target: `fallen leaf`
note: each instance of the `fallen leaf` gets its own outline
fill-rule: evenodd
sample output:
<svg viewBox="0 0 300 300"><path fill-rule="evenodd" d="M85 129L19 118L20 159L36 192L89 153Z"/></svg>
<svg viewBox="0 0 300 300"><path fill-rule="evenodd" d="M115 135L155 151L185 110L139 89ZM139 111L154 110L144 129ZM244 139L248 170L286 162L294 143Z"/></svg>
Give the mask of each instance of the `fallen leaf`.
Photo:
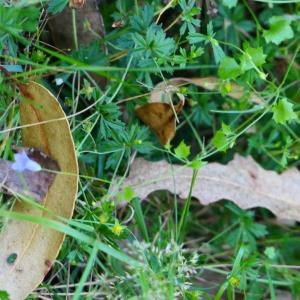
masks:
<svg viewBox="0 0 300 300"><path fill-rule="evenodd" d="M300 173L295 169L291 169L281 174L271 171L265 170L250 157L244 157L237 155L226 165L215 163L210 163L202 167L199 171L194 187L192 195L200 201L204 206L223 199L230 200L243 209L247 209L257 207L262 207L266 208L272 212L280 219L300 221ZM138 196L142 199L146 198L151 192L158 190L167 190L178 195L183 199L188 197L192 176L192 169L185 166L171 165L164 161L154 162L147 161L141 158L137 158L132 165L129 177L124 180L123 186L130 186Z"/></svg>
<svg viewBox="0 0 300 300"><path fill-rule="evenodd" d="M158 102L149 103L142 106L136 108L136 113L140 120L151 128L156 134L163 145L168 144L172 140L175 135L176 131L176 116L181 110L184 104L184 101L181 101L177 104L173 108L171 104Z"/></svg>
<svg viewBox="0 0 300 300"><path fill-rule="evenodd" d="M188 84L193 84L209 91L217 91L222 81L216 77L191 78L180 77L176 78L173 78L165 82L162 82L155 86L155 87L151 93L150 102L160 102L162 97L166 94L166 91L168 91L167 87L170 86L176 87L181 86ZM231 91L228 92L228 96L234 99L240 100L244 96L246 91L243 87L238 85L234 83L230 83L231 87ZM263 100L252 92L249 96L249 100L254 103L261 104L263 103Z"/></svg>
<svg viewBox="0 0 300 300"><path fill-rule="evenodd" d="M157 135L161 143L164 145L170 142L174 138L176 131L176 114L180 112L185 102L184 96L178 92L178 87L188 84L193 84L207 90L212 91L218 90L222 81L215 77L193 78L177 77L179 78L173 78L169 80L161 82L155 86L150 95L148 103L142 106L138 106L136 109L136 113L140 120L150 127ZM230 83L230 90L227 95L238 100L242 98L246 92L244 88L234 83ZM255 103L262 104L263 100L253 93L249 93L249 100ZM180 100L180 102L173 108L170 102L174 93L176 93Z"/></svg>
<svg viewBox="0 0 300 300"><path fill-rule="evenodd" d="M19 87L22 93L28 101L22 101L20 107L21 125L25 126L22 131L23 146L39 149L57 162L60 170L42 203L47 210L51 211L53 215L43 211L21 201L16 201L12 211L32 216L38 216L53 219L55 215L66 218L71 218L77 193L78 175L78 168L74 145L67 119L61 107L55 97L44 87L34 82ZM0 236L0 290L6 290L10 295L10 300L18 300L23 299L40 284L52 265L57 256L64 238L64 234L34 223L10 219L4 226ZM15 258L12 263L8 261L12 254Z"/></svg>

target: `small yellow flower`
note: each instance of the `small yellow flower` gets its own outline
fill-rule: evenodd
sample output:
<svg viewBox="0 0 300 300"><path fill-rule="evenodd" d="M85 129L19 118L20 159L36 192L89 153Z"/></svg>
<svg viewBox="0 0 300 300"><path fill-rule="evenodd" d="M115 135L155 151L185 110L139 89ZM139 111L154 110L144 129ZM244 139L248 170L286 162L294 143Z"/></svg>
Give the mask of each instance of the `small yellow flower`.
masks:
<svg viewBox="0 0 300 300"><path fill-rule="evenodd" d="M103 224L107 223L109 219L109 217L106 213L102 213L99 218L100 223Z"/></svg>
<svg viewBox="0 0 300 300"><path fill-rule="evenodd" d="M121 232L122 233L124 229L124 227L117 222L116 222L114 226L113 226L111 230L112 230L112 231L115 235L120 236Z"/></svg>
<svg viewBox="0 0 300 300"><path fill-rule="evenodd" d="M227 93L228 93L232 92L233 88L232 84L228 82L226 82L224 86L225 89Z"/></svg>
<svg viewBox="0 0 300 300"><path fill-rule="evenodd" d="M240 285L240 281L239 278L238 278L234 276L230 278L229 281L230 285L234 287L238 287Z"/></svg>

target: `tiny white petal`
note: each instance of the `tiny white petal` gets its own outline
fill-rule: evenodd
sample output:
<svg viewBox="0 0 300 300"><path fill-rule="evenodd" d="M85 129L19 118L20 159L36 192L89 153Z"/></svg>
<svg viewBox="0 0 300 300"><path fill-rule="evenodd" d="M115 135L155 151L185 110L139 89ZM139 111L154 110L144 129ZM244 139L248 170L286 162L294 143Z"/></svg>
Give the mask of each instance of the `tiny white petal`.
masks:
<svg viewBox="0 0 300 300"><path fill-rule="evenodd" d="M59 86L63 84L64 82L62 78L55 78L55 82L57 86Z"/></svg>
<svg viewBox="0 0 300 300"><path fill-rule="evenodd" d="M41 167L38 163L32 160L29 160L26 164L26 170L33 171L31 172L36 172L41 171L42 168Z"/></svg>

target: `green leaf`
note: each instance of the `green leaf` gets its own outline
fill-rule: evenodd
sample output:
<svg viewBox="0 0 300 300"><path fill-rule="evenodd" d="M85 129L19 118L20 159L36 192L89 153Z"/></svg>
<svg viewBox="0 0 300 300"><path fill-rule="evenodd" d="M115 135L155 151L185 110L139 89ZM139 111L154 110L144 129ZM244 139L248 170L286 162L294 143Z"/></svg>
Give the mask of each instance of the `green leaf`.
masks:
<svg viewBox="0 0 300 300"><path fill-rule="evenodd" d="M262 66L265 62L266 56L263 52L263 49L261 48L262 47L256 48L249 47L245 49L245 53L242 55L241 60L241 67L242 71L247 71L253 68Z"/></svg>
<svg viewBox="0 0 300 300"><path fill-rule="evenodd" d="M195 170L199 170L200 169L208 163L205 161L200 160L202 159L195 159L189 163L189 167L190 167Z"/></svg>
<svg viewBox="0 0 300 300"><path fill-rule="evenodd" d="M138 64L141 66L146 66L145 63L149 63L153 64L153 58L165 59L169 59L171 54L174 50L175 46L175 42L173 38L167 38L165 32L160 28L159 28L154 24L147 29L146 35L142 35L138 33L132 33L132 39L135 44L135 49L133 50L133 54L138 60Z"/></svg>
<svg viewBox="0 0 300 300"><path fill-rule="evenodd" d="M223 131L222 130L218 130L215 134L212 140L213 145L220 151L225 152L229 147L227 137Z"/></svg>
<svg viewBox="0 0 300 300"><path fill-rule="evenodd" d="M264 253L269 259L274 260L276 257L276 251L274 247L267 247L264 252Z"/></svg>
<svg viewBox="0 0 300 300"><path fill-rule="evenodd" d="M133 187L127 186L129 187L126 187L116 195L117 200L121 202L126 201L126 202L130 202L132 199L136 197L136 195L132 188Z"/></svg>
<svg viewBox="0 0 300 300"><path fill-rule="evenodd" d="M295 119L297 119L297 115L296 114L293 110L293 104L289 102L288 101L286 98L281 98L277 103L273 105L272 110L273 114L273 118L276 123L282 124L286 124L286 123Z"/></svg>
<svg viewBox="0 0 300 300"><path fill-rule="evenodd" d="M223 122L222 125L222 129L223 133L227 136L229 136L233 134L233 132L230 126Z"/></svg>
<svg viewBox="0 0 300 300"><path fill-rule="evenodd" d="M48 12L53 14L60 13L65 7L68 3L70 1L66 0L51 0L48 5Z"/></svg>
<svg viewBox="0 0 300 300"><path fill-rule="evenodd" d="M6 291L0 290L0 300L9 300L9 298L10 300L9 295Z"/></svg>
<svg viewBox="0 0 300 300"><path fill-rule="evenodd" d="M188 32L192 32L192 33L196 32L196 27L197 29L200 25L200 20L196 16L200 13L201 9L196 6L195 5L195 0L188 0L190 1L184 0L179 0L179 4L182 10L182 15L181 19L183 22L182 26L180 28L180 35L183 35L188 29Z"/></svg>
<svg viewBox="0 0 300 300"><path fill-rule="evenodd" d="M174 151L176 156L180 159L187 159L190 154L190 146L187 146L184 141L180 141L182 142L176 147Z"/></svg>
<svg viewBox="0 0 300 300"><path fill-rule="evenodd" d="M17 44L15 39L25 32L35 32L38 24L38 20L40 13L39 9L35 7L20 8L12 7L0 7L0 55L4 51L8 51L11 56L17 56Z"/></svg>
<svg viewBox="0 0 300 300"><path fill-rule="evenodd" d="M216 132L212 140L213 145L220 151L222 151L224 152L233 145L233 141L231 144L229 138L233 136L234 134L234 133L229 125L228 125L223 122L222 124L222 128Z"/></svg>
<svg viewBox="0 0 300 300"><path fill-rule="evenodd" d="M215 39L211 39L211 43L213 51L214 58L217 65L225 56L225 54L223 50L220 46L217 40Z"/></svg>
<svg viewBox="0 0 300 300"><path fill-rule="evenodd" d="M232 8L236 6L237 4L237 0L222 0L224 6L227 6L228 8Z"/></svg>
<svg viewBox="0 0 300 300"><path fill-rule="evenodd" d="M277 45L278 45L285 40L292 38L294 35L294 33L290 25L291 21L287 18L282 16L274 16L269 20L270 26L269 30L264 30L263 35L267 43L272 42Z"/></svg>
<svg viewBox="0 0 300 300"><path fill-rule="evenodd" d="M241 69L236 60L230 57L226 56L221 60L218 72L218 74L221 79L234 79L240 75L241 73Z"/></svg>
<svg viewBox="0 0 300 300"><path fill-rule="evenodd" d="M138 15L135 15L130 18L130 23L133 29L138 32L143 32L147 30L150 26L152 22L152 20L154 16L154 10L153 6L149 5L145 5Z"/></svg>
<svg viewBox="0 0 300 300"><path fill-rule="evenodd" d="M208 39L206 35L200 33L194 32L196 33L190 33L188 36L189 43L194 44L199 43L204 41L208 41L206 40Z"/></svg>

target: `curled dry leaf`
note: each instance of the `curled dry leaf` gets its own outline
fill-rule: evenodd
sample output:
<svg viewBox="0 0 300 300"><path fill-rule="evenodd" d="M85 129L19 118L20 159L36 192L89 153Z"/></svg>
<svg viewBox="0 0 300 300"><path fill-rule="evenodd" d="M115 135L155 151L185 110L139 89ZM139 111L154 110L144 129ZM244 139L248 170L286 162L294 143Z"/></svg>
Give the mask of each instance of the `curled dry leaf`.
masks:
<svg viewBox="0 0 300 300"><path fill-rule="evenodd" d="M263 207L268 209L274 213L278 218L289 220L300 221L300 174L298 170L292 169L280 174L273 171L267 171L260 166L250 157L244 157L237 155L226 165L215 163L210 163L202 167L199 171L194 187L192 195L200 201L203 205L207 205L222 199L231 200L240 207L244 209L259 207ZM172 166L165 161L153 162L148 161L138 158L134 162L131 168L129 177L125 179L123 186L131 186L139 197L143 199L152 192L158 190L169 190L170 192L178 194L181 198L187 198L192 178L192 169L185 166Z"/></svg>
<svg viewBox="0 0 300 300"><path fill-rule="evenodd" d="M158 102L165 96L167 89L165 89L169 86L177 87L182 86L188 84L193 84L209 91L217 91L222 81L216 77L212 77L194 78L187 78L183 77L173 78L165 82L162 82L156 85L154 89L151 93L150 102ZM244 96L246 91L243 87L238 85L234 83L230 83L230 90L228 94L231 98L239 100ZM248 96L250 101L257 104L262 104L263 100L254 93L250 93Z"/></svg>
<svg viewBox="0 0 300 300"><path fill-rule="evenodd" d="M184 104L184 98L180 95L181 99L177 105L173 106L171 104L162 102L156 102L148 103L142 106L136 108L136 113L140 120L151 128L156 134L163 145L168 144L172 140L175 135L176 131L176 116L181 110Z"/></svg>
<svg viewBox="0 0 300 300"><path fill-rule="evenodd" d="M35 124L34 126L24 127L22 133L24 146L39 149L55 160L58 164L60 170L42 203L44 207L55 215L67 218L72 216L77 192L78 174L78 169L74 146L68 122L63 111L55 97L44 87L34 82L30 83L21 87L21 92L26 99L21 102L20 106L21 124L26 125ZM9 220L2 230L0 237L0 290L6 290L10 295L11 300L24 299L43 279L57 256L64 238L64 234L33 223L14 220ZM37 209L26 203L17 201L13 207L13 211L33 216L42 216L53 219L53 215L41 210ZM12 254L17 258L11 264L8 259Z"/></svg>
<svg viewBox="0 0 300 300"><path fill-rule="evenodd" d="M188 84L193 84L210 91L217 91L221 82L217 77L192 78L178 77L157 84L151 93L149 103L142 106L138 106L136 109L136 113L140 120L151 128L156 134L162 144L166 144L172 140L176 132L176 114L180 112L185 102L184 96L178 92L178 87ZM232 89L228 92L228 96L238 100L242 98L245 94L245 89L237 84L231 83L229 88ZM257 104L262 104L263 100L253 93L250 93L249 100ZM170 103L172 96L175 92L181 101L176 106L172 107Z"/></svg>

